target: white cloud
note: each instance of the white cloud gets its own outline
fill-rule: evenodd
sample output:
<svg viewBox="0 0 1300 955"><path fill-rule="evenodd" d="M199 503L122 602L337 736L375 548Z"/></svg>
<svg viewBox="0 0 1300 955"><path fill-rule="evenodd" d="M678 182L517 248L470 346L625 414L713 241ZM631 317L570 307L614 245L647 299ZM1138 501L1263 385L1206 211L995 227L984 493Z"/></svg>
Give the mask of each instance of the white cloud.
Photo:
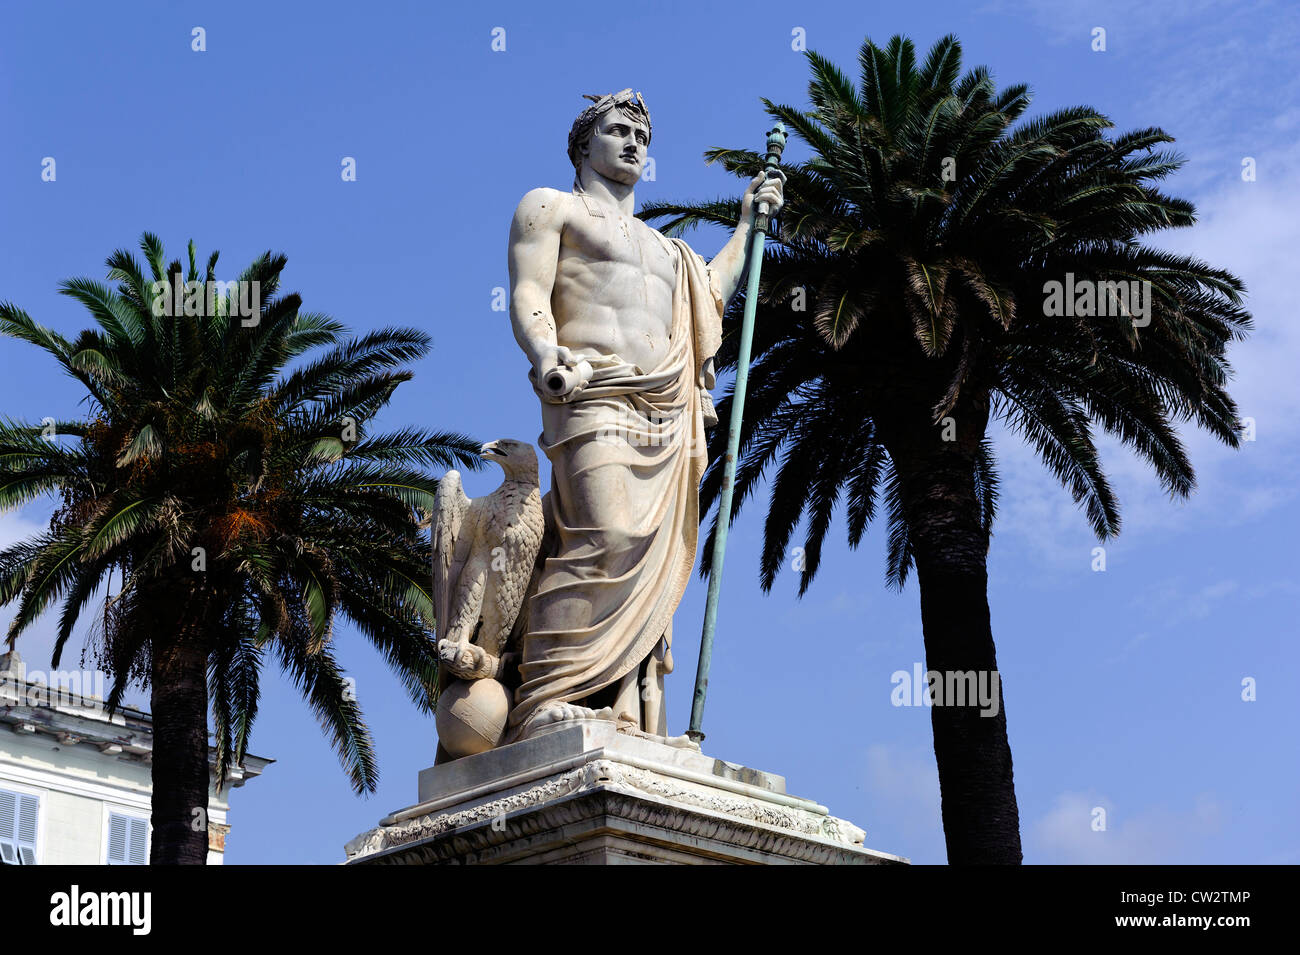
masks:
<svg viewBox="0 0 1300 955"><path fill-rule="evenodd" d="M989 11L1027 16L1047 34L1050 43L1087 43L1092 26L1106 26L1112 66L1132 84L1133 95L1124 110L1172 133L1189 164L1164 186L1170 193L1191 197L1198 207L1198 222L1190 228L1148 236L1153 246L1191 255L1241 276L1247 288L1246 304L1257 326L1246 340L1229 348L1236 377L1229 389L1244 416L1255 419L1258 439L1233 451L1190 424L1179 429L1199 480L1191 501L1172 502L1144 463L1108 436L1097 441L1104 465L1121 504L1126 542L1138 532L1190 527L1222 528L1253 520L1291 502L1300 490L1293 476L1300 468L1300 374L1300 322L1295 322L1295 255L1300 246L1300 218L1295 216L1294 184L1300 176L1292 132L1300 120L1300 74L1292 68L1293 51L1300 43L1300 8L1267 0L1246 4L1204 0L1177 4L1137 5L1121 0L1006 0L986 6ZM1019 438L995 433L1004 482L998 531L1052 566L1085 566L1093 543L1082 513ZM1246 154L1258 160L1257 180L1245 183L1240 177L1240 159ZM1243 109L1242 93L1267 90L1267 98Z"/></svg>
<svg viewBox="0 0 1300 955"><path fill-rule="evenodd" d="M26 516L22 510L17 510L0 513L0 549L7 548L13 544L45 529L46 523L35 521Z"/></svg>
<svg viewBox="0 0 1300 955"><path fill-rule="evenodd" d="M1119 808L1109 799L1094 793L1065 792L1058 796L1053 808L1028 827L1027 835L1033 862L1057 864L1189 864L1203 861L1205 837L1218 833L1222 823L1223 809L1212 794L1201 794L1190 808L1176 810L1160 806L1133 813ZM1105 830L1092 829L1098 808L1105 810Z"/></svg>
<svg viewBox="0 0 1300 955"><path fill-rule="evenodd" d="M1293 109L1270 113L1268 107L1300 101L1300 75L1292 67L1294 51L1300 44L1300 9L1282 0L1187 0L1176 3L1135 4L1128 0L996 0L981 11L1029 18L1053 45L1073 47L1092 56L1097 70L1110 70L1125 77L1130 96L1121 106L1143 115L1184 142L1196 141L1200 147L1190 174L1203 180L1216 176L1218 168L1236 166L1244 153L1266 152L1272 133L1289 129L1298 121ZM1105 29L1106 51L1093 51L1093 29ZM1265 108L1242 108L1244 91Z"/></svg>
<svg viewBox="0 0 1300 955"><path fill-rule="evenodd" d="M1105 470L1120 501L1124 542L1138 532L1190 527L1222 528L1253 520L1293 500L1300 491L1294 476L1300 465L1300 375L1300 322L1294 321L1294 254L1300 246L1300 219L1293 215L1292 183L1300 176L1299 162L1258 182L1230 182L1198 202L1199 222L1188 230L1167 234L1151 244L1197 257L1242 277L1256 328L1245 341L1230 346L1229 356L1237 376L1229 388L1244 416L1256 419L1256 439L1233 451L1193 425L1180 427L1180 434L1197 475L1197 486L1188 502L1171 500L1146 464L1108 435L1097 441ZM997 532L1012 538L1052 564L1085 564L1093 542L1083 514L1020 438L1003 431L994 435L1004 484Z"/></svg>
<svg viewBox="0 0 1300 955"><path fill-rule="evenodd" d="M884 744L871 744L866 751L866 790L873 800L887 807L889 819L904 833L933 835L942 831L939 784L936 764L932 755L923 756L905 748Z"/></svg>

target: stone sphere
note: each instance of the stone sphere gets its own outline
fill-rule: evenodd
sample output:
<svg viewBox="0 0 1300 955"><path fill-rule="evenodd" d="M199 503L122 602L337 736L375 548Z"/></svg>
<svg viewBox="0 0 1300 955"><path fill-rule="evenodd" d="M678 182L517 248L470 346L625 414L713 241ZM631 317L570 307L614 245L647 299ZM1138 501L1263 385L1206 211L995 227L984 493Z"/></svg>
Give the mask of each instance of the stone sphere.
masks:
<svg viewBox="0 0 1300 955"><path fill-rule="evenodd" d="M496 747L502 739L513 702L511 693L503 684L494 679L456 680L445 687L440 694L436 710L435 721L439 742L450 756L459 757L481 753Z"/></svg>

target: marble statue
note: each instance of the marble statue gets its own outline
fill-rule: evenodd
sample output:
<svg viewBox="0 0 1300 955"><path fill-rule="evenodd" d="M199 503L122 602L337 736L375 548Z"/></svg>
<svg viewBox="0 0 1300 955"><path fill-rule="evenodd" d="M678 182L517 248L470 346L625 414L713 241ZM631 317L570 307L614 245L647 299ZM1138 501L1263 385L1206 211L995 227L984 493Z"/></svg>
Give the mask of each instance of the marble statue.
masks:
<svg viewBox="0 0 1300 955"><path fill-rule="evenodd" d="M503 668L501 657L521 607L541 544L544 526L536 452L530 444L504 438L483 445L480 455L501 465L506 480L487 497L471 500L463 492L459 473L452 469L441 479L435 499L431 527L433 555L433 597L440 651L451 674L462 679L499 678Z"/></svg>
<svg viewBox="0 0 1300 955"><path fill-rule="evenodd" d="M429 522L433 557L431 592L441 664L437 713L438 763L492 749L503 740L512 697L506 670L510 656L505 652L534 576L545 528L536 452L532 445L509 438L483 444L480 456L500 464L506 479L488 496L472 500L464 494L459 473L452 469L440 480Z"/></svg>
<svg viewBox="0 0 1300 955"><path fill-rule="evenodd" d="M585 718L613 720L632 732L667 738L662 677L672 671L672 619L694 567L699 519L698 487L707 464L706 428L717 423L709 391L714 385L713 358L720 344L722 312L742 280L754 201L766 202L774 213L782 204L782 181L756 176L743 194L740 226L708 263L682 240L668 238L634 217L634 188L641 177L651 137L650 115L640 95L625 90L593 100L574 122L567 143L576 175L571 192L542 187L526 193L515 212L509 236L510 314L514 337L530 363L529 379L541 403L542 429L538 444L552 465L551 489L543 500L547 533L519 615L513 701L501 742L519 741L556 722ZM467 650L463 634L442 650L454 675L491 679L501 674L496 652Z"/></svg>

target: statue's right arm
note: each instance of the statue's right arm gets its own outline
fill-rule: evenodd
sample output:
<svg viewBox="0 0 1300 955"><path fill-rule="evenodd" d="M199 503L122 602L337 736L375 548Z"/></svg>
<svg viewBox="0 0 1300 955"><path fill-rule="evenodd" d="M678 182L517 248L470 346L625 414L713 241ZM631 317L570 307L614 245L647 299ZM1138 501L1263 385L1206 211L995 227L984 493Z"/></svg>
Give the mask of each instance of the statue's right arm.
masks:
<svg viewBox="0 0 1300 955"><path fill-rule="evenodd" d="M553 189L539 187L526 194L517 207L510 230L508 261L511 287L510 314L514 336L540 377L543 373L556 365L557 342L556 325L551 306L551 297L555 281L568 196Z"/></svg>

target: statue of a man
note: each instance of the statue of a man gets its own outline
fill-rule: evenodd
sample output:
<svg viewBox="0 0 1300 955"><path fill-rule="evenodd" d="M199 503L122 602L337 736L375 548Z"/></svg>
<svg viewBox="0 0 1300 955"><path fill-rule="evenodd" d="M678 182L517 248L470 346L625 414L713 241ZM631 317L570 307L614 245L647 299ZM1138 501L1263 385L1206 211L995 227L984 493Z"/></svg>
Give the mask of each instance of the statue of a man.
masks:
<svg viewBox="0 0 1300 955"><path fill-rule="evenodd" d="M541 401L543 431L538 443L553 465L548 515L555 538L527 607L520 676L506 740L519 739L556 720L590 717L617 719L653 735L666 736L662 675L672 670L671 621L694 565L699 518L698 489L707 461L704 427L717 423L708 389L714 385L712 360L720 342L722 309L737 290L744 267L754 201L764 201L774 213L782 205L782 182L757 176L743 195L740 224L722 250L708 264L682 241L669 239L634 217L634 187L641 176L651 136L650 116L640 95L627 90L593 100L573 124L567 149L577 175L571 193L543 187L526 193L516 211L509 236L510 314L515 337L532 366L529 376Z"/></svg>

